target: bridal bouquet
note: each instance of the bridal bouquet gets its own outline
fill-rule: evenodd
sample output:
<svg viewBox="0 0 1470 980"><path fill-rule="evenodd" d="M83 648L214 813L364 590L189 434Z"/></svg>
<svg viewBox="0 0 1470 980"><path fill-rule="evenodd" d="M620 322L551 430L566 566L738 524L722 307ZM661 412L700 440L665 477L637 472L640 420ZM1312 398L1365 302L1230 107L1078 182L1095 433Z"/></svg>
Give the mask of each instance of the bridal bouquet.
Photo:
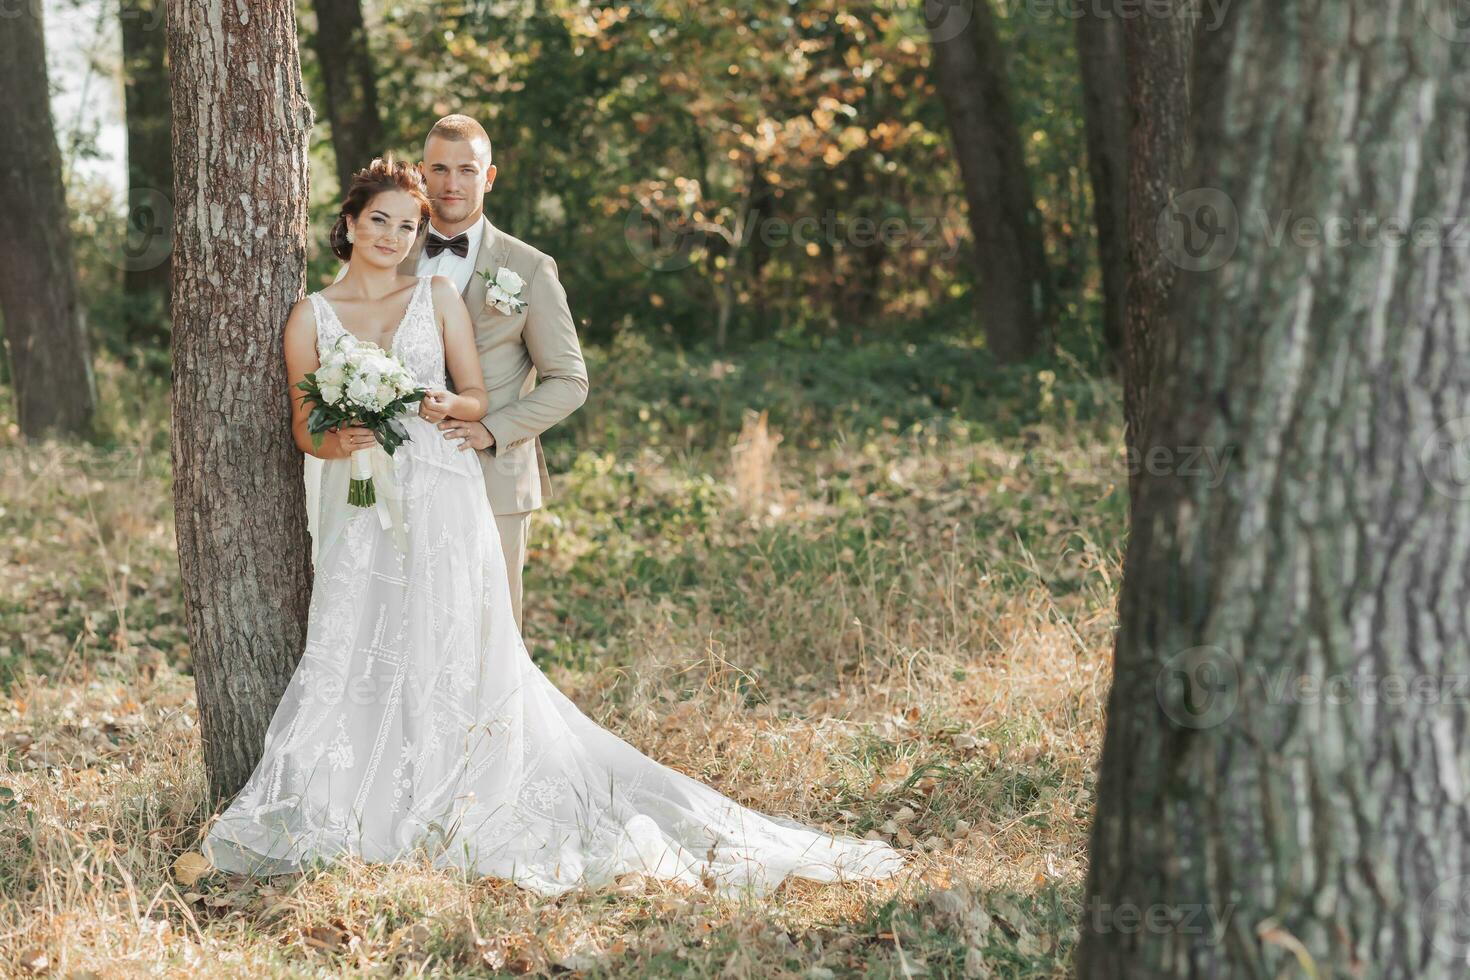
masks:
<svg viewBox="0 0 1470 980"><path fill-rule="evenodd" d="M315 449L320 447L323 434L330 429L355 424L371 429L383 450L390 456L410 436L398 417L406 412L409 405L422 400L427 390L415 383L411 374L397 358L371 343L358 342L345 346L346 334L326 354L319 368L295 386L305 392L302 401L313 405L307 424ZM348 499L351 505L371 507L377 500L368 450L355 450Z"/></svg>

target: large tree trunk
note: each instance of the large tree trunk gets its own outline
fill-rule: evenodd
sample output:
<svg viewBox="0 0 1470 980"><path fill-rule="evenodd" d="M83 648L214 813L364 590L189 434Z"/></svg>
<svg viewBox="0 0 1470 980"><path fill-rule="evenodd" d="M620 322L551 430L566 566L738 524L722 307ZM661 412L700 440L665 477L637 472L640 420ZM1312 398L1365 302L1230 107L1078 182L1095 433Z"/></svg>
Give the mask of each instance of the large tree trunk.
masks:
<svg viewBox="0 0 1470 980"><path fill-rule="evenodd" d="M1464 468L1470 398L1470 260L1460 231L1470 215L1470 48L1431 30L1424 11L1448 14L1450 4L1382 4L1380 0L1236 0L1223 30L1200 35L1193 186L1220 189L1190 202L1195 228L1223 227L1219 240L1201 240L1175 290L1154 395L1152 441L1175 455L1142 479L1127 561L1078 962L1082 978L1303 976L1310 960L1318 977L1463 977L1470 868L1470 717L1470 491ZM1283 217L1345 223L1314 245L1312 223L1272 240ZM1424 238L1399 245L1379 222L1428 220Z"/></svg>
<svg viewBox="0 0 1470 980"><path fill-rule="evenodd" d="M945 12L927 23L932 42L932 66L945 109L967 199L979 289L977 303L989 346L998 360L1011 363L1033 354L1042 345L1051 310L1052 294L1041 229L1018 129L1010 105L1004 68L1005 59L988 0L975 0L972 12L966 5L939 5Z"/></svg>
<svg viewBox="0 0 1470 980"><path fill-rule="evenodd" d="M1164 338L1168 299L1177 268L1159 240L1159 220L1182 189L1189 154L1191 71L1198 0L1163 0L1163 8L1156 2L1150 10L1168 10L1170 17L1150 12L1123 19L1128 102L1131 109L1128 152L1127 250L1123 344L1125 435L1129 455L1130 501L1137 501L1139 479L1147 465L1150 389L1157 364L1157 350Z"/></svg>
<svg viewBox="0 0 1470 980"><path fill-rule="evenodd" d="M41 3L24 3L0 19L0 131L5 133L10 145L0 159L0 174L5 190L5 233L0 235L0 312L3 316L20 429L25 436L87 435L95 412L95 386L88 343L77 292L68 213L49 99Z"/></svg>
<svg viewBox="0 0 1470 980"><path fill-rule="evenodd" d="M122 40L129 191L128 240L124 256L125 334L128 344L166 352L169 345L168 321L170 306L172 211L172 141L165 19L165 0L120 0L119 16Z"/></svg>
<svg viewBox="0 0 1470 980"><path fill-rule="evenodd" d="M1124 357L1124 333L1128 255L1128 150L1130 127L1123 22L1119 13L1119 0L1095 0L1083 9L1076 23L1076 40L1082 83L1085 133L1103 297L1103 330L1105 346L1115 367L1121 371Z"/></svg>
<svg viewBox="0 0 1470 980"><path fill-rule="evenodd" d="M308 138L314 118L301 83L292 3L287 0L256 0L247 15L220 0L170 0L168 12L174 119L175 185L173 453L177 539L207 771L213 803L237 791L257 763L269 721L300 656L312 582L300 453L293 443L282 341L286 316L303 294L308 194Z"/></svg>
<svg viewBox="0 0 1470 980"><path fill-rule="evenodd" d="M313 43L321 70L340 187L345 191L353 174L383 152L383 136L376 91L376 77L368 46L359 0L313 0L318 22Z"/></svg>

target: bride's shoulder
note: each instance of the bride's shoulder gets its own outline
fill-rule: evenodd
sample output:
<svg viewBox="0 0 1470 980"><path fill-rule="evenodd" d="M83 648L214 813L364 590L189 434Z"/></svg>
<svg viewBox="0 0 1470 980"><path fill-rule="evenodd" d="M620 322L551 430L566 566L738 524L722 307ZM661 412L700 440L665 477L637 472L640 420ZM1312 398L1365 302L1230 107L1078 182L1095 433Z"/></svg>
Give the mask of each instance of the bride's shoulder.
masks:
<svg viewBox="0 0 1470 980"><path fill-rule="evenodd" d="M316 312L311 301L311 293L294 303L288 315L283 332L282 341L287 353L288 360L294 356L304 360L314 356L317 344L317 321Z"/></svg>
<svg viewBox="0 0 1470 980"><path fill-rule="evenodd" d="M436 306L453 301L460 298L459 290L453 281L446 276L438 274L434 274L423 278L429 278L432 298Z"/></svg>
<svg viewBox="0 0 1470 980"><path fill-rule="evenodd" d="M316 325L316 313L312 297L314 293L308 293L295 302L289 312L285 327L288 334L305 330L314 330Z"/></svg>
<svg viewBox="0 0 1470 980"><path fill-rule="evenodd" d="M297 319L303 317L314 317L315 309L313 298L317 293L307 292L293 304L289 314L289 319Z"/></svg>

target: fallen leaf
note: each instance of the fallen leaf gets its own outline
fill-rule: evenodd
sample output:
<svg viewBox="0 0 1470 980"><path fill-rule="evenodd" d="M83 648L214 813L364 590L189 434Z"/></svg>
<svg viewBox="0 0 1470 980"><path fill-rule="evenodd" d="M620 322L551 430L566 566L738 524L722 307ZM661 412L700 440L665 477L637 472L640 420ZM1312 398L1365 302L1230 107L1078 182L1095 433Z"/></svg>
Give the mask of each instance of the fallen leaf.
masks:
<svg viewBox="0 0 1470 980"><path fill-rule="evenodd" d="M173 873L178 882L186 887L194 885L199 878L212 871L213 867L203 855L196 852L187 852L176 859L172 866Z"/></svg>
<svg viewBox="0 0 1470 980"><path fill-rule="evenodd" d="M22 954L19 961L21 967L32 974L40 974L46 972L50 966L49 956L45 951L38 948L32 948Z"/></svg>

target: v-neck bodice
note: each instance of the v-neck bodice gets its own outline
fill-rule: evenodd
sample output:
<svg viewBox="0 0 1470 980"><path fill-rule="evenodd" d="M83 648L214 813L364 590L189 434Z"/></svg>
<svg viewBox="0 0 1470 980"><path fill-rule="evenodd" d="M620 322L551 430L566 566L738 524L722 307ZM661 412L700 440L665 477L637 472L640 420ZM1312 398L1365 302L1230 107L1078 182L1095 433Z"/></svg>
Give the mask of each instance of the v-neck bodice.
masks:
<svg viewBox="0 0 1470 980"><path fill-rule="evenodd" d="M435 323L430 276L419 276L407 307L394 332L388 353L399 359L421 385L440 388L445 387L445 370L443 344ZM345 327L330 301L318 291L308 295L316 315L318 352L319 358L344 335L355 345L372 343L359 338Z"/></svg>

